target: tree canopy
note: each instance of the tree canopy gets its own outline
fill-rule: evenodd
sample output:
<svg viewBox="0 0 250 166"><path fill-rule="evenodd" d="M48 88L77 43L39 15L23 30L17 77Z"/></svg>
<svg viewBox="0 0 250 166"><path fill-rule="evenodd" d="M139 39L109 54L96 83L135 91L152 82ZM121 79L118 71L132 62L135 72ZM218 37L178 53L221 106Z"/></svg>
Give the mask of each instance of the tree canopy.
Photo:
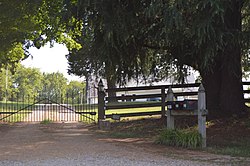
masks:
<svg viewBox="0 0 250 166"><path fill-rule="evenodd" d="M248 57L249 41L249 2L240 0L220 1L222 0L202 1L181 1L177 0L161 1L147 0L133 1L94 1L79 1L76 5L78 13L76 17L83 22L83 37L79 39L87 46L80 52L76 51L70 53L69 58L71 68L78 67L76 63L83 64L91 69L91 65L100 67L112 66L115 72L118 77L123 76L135 75L144 71L145 67L149 73L156 75L163 72L163 76L167 76L169 70L173 65L180 76L185 76L187 68L191 67L200 72L203 83L207 91L208 105L211 115L219 114L223 116L230 116L233 114L240 114L245 112L242 83L242 57ZM77 55L82 55L83 60L77 61ZM80 66L77 71L81 69L88 71ZM87 35L91 40L85 40Z"/></svg>
<svg viewBox="0 0 250 166"><path fill-rule="evenodd" d="M0 3L0 12L1 10L0 19L0 68L7 64L11 64L14 68L16 64L30 55L28 51L29 47L34 47L39 48L44 45L49 41L52 47L54 42L63 43L70 49L75 48L80 48L79 44L73 40L71 36L77 36L79 32L77 32L78 25L73 17L68 17L69 10L64 11L65 1L60 0L54 1L38 0L34 1L30 0L2 0Z"/></svg>
<svg viewBox="0 0 250 166"><path fill-rule="evenodd" d="M83 102L83 97L85 87L85 83L77 81L69 81L65 78L63 74L58 72L54 73L42 73L39 69L33 68L27 68L21 65L18 65L14 74L8 71L8 69L3 69L0 73L0 101L4 100L11 101L33 101L37 98L42 99L48 99L55 102L65 102L70 99L69 103L73 102L73 99L77 98L78 99L82 98ZM80 102L75 100L74 102Z"/></svg>
<svg viewBox="0 0 250 166"><path fill-rule="evenodd" d="M93 0L60 0L54 1L38 0L33 5L28 1L22 1L33 6L34 10L26 11L24 7L20 9L27 15L33 11L37 11L29 18L35 22L28 26L35 27L27 32L25 37L21 41L32 40L32 44L39 47L48 41L55 41L65 43L71 50L68 56L70 67L69 72L81 75L86 75L90 73L96 73L104 75L106 77L114 77L116 81L120 82L139 75L144 75L147 79L150 75L155 79L167 77L170 71L176 71L181 78L187 74L187 69L191 67L199 71L204 85L207 92L207 102L211 115L219 114L223 116L239 115L245 112L242 83L242 59L245 59L244 64L247 64L250 40L249 36L250 2L241 0L168 0L164 1L148 0L129 1ZM10 4L15 1L6 1L5 4ZM21 23L18 29L22 29Z"/></svg>

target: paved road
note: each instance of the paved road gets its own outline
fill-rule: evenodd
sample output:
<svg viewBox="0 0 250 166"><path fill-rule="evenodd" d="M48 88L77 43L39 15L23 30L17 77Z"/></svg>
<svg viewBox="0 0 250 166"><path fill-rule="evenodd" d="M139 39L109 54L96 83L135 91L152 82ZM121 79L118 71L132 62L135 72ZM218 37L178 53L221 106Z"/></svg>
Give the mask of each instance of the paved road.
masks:
<svg viewBox="0 0 250 166"><path fill-rule="evenodd" d="M142 140L138 139L113 139L94 132L90 131L88 126L79 123L65 124L51 124L47 125L35 124L28 124L20 123L12 126L4 125L0 125L0 166L11 165L19 166L36 165L40 166L73 165L107 165L122 166L139 165L146 166L181 165L230 165L238 165L239 163L234 159L223 156L209 155L198 152L191 152L183 150L175 151L171 148L151 147L154 145L146 143ZM246 162L240 161L243 166Z"/></svg>

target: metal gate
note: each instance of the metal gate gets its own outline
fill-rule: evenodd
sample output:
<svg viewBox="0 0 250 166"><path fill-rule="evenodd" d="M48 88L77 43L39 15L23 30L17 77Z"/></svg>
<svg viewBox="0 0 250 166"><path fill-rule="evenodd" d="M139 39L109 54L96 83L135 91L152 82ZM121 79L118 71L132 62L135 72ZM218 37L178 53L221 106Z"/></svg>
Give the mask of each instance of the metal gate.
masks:
<svg viewBox="0 0 250 166"><path fill-rule="evenodd" d="M83 122L92 123L96 121L97 107L97 99L96 90L95 88L91 91L95 91L84 98L78 94L72 95L68 94L64 97L60 95L48 98L40 97L42 96L33 97L24 95L20 97L16 93L15 97L11 97L7 100L3 101L0 101L0 122L40 122L44 121L57 122Z"/></svg>

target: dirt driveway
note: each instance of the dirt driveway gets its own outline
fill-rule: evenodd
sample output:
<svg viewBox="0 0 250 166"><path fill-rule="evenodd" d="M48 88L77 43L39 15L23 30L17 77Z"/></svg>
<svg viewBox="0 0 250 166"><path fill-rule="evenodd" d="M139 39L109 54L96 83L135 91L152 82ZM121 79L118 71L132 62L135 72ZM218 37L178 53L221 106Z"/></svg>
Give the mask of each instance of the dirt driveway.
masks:
<svg viewBox="0 0 250 166"><path fill-rule="evenodd" d="M221 156L209 154L205 152L191 151L187 150L170 148L157 145L142 139L130 138L132 139L112 139L98 132L90 130L91 126L79 123L62 123L43 125L38 123L32 124L19 123L19 124L10 125L0 124L0 165L60 165L142 165L144 166L173 165L246 165L250 162L240 158L233 158L226 156Z"/></svg>

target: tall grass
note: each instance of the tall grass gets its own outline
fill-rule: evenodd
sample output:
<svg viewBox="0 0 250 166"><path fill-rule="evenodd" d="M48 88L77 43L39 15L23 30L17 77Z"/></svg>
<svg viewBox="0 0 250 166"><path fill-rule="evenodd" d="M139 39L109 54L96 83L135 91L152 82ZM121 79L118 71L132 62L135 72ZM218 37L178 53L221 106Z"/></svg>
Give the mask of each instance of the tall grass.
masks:
<svg viewBox="0 0 250 166"><path fill-rule="evenodd" d="M186 129L180 130L176 129L174 130L168 129L164 129L160 134L156 140L156 143L172 146L182 147L187 148L196 148L201 146L202 139L200 134L199 134L197 130L191 129Z"/></svg>

